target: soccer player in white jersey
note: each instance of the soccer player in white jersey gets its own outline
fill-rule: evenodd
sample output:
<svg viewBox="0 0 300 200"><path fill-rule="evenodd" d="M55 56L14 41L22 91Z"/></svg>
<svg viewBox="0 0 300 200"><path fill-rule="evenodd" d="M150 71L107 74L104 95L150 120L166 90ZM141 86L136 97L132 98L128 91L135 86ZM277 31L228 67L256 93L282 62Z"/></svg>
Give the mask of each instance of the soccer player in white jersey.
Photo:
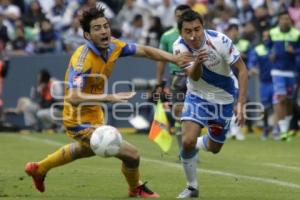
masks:
<svg viewBox="0 0 300 200"><path fill-rule="evenodd" d="M222 33L211 30L204 29L202 16L191 10L184 13L180 18L178 22L178 29L181 36L173 43L173 52L176 54L184 52L191 52L194 56L194 61L184 67L188 77L187 88L188 88L181 119L183 129L181 158L187 182L186 188L181 192L177 198L199 197L197 175L197 164L198 150L202 150L211 152L215 154L220 151L225 140L233 113L234 103L237 103L236 117L237 123L244 124L244 112L242 108L244 107L246 100L247 81L248 73L245 65L238 51L229 38ZM238 72L238 77L239 93L234 85L234 76L230 67L235 67ZM205 136L197 137L203 127L207 127L208 132Z"/></svg>

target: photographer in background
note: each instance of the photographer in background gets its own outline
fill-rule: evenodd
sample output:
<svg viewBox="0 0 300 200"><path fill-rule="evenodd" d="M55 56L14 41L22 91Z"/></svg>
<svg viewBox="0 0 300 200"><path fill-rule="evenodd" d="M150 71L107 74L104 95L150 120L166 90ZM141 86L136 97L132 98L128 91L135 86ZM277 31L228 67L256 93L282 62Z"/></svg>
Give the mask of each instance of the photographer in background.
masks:
<svg viewBox="0 0 300 200"><path fill-rule="evenodd" d="M26 128L33 131L37 131L53 129L55 131L60 131L62 127L62 123L54 119L52 115L59 116L61 112L61 110L55 107L52 111L52 104L58 101L57 97L62 97L63 93L63 89L61 84L59 83L57 79L53 78L47 70L41 69L37 76L37 81L36 85L31 88L30 94L30 98L26 97L21 97L18 101L16 108L11 108L6 110L7 113L17 113L15 114L24 113L24 120Z"/></svg>
<svg viewBox="0 0 300 200"><path fill-rule="evenodd" d="M4 103L2 98L3 92L3 78L5 78L7 74L9 66L9 61L7 57L5 56L4 55L3 51L1 51L0 56L1 56L0 59L0 122L1 126L4 120L3 109Z"/></svg>

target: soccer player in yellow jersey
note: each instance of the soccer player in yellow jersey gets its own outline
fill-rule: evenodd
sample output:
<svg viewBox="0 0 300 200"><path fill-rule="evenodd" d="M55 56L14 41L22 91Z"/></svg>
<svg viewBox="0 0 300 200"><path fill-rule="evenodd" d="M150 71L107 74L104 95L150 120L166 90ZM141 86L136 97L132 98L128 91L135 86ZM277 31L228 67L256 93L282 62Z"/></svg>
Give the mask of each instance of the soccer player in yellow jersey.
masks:
<svg viewBox="0 0 300 200"><path fill-rule="evenodd" d="M32 177L35 186L38 191L45 192L44 181L47 172L51 169L69 163L77 159L94 156L94 152L91 150L89 141L91 135L97 126L103 125L104 121L104 115L98 103L109 102L115 103L120 102L125 102L135 94L134 92L125 92L114 94L104 94L105 80L112 74L113 65L119 57L129 56L131 55L145 57L159 61L163 61L172 62L180 66L185 64L191 60L191 56L187 54L173 55L161 50L146 46L134 44L128 44L122 41L111 38L111 30L107 19L104 15L104 9L91 8L90 10L84 12L81 21L81 25L84 32L84 36L87 41L85 45L79 47L72 55L65 77L67 84L65 88L64 109L63 113L65 129L68 135L77 141L66 145L48 156L39 162L30 162L26 164L25 169L26 173ZM129 186L129 197L153 198L160 196L156 193L151 191L140 180L139 167L140 157L136 148L129 143L123 140L120 151L115 157L122 161L122 172Z"/></svg>

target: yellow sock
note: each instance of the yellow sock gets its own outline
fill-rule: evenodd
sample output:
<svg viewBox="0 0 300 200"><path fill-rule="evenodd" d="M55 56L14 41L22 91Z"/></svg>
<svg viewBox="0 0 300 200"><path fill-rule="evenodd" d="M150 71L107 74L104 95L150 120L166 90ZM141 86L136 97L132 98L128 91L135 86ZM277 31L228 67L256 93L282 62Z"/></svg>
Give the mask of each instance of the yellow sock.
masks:
<svg viewBox="0 0 300 200"><path fill-rule="evenodd" d="M53 153L49 155L44 159L42 161L38 162L39 168L40 169L38 169L41 174L45 174L51 169L58 166L64 165L73 161L79 158L88 157L93 156L94 154L91 149L84 146L79 143L72 143L64 146L58 150Z"/></svg>
<svg viewBox="0 0 300 200"><path fill-rule="evenodd" d="M140 177L139 170L138 168L132 169L127 168L123 163L122 165L122 172L125 177L127 182L129 186L130 191L131 190L134 190L136 187L140 185Z"/></svg>

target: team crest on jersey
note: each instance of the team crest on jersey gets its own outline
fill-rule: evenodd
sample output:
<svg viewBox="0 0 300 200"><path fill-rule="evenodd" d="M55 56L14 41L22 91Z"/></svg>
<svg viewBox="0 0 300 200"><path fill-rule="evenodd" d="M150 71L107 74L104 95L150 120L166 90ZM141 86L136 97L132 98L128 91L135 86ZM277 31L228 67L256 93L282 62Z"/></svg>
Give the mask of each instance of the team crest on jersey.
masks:
<svg viewBox="0 0 300 200"><path fill-rule="evenodd" d="M213 51L208 51L208 59L213 61L217 60L217 57Z"/></svg>
<svg viewBox="0 0 300 200"><path fill-rule="evenodd" d="M219 64L220 64L221 60L219 59L218 58L216 54L215 55L214 51L210 50L208 52L208 58L209 62L205 65L208 67L213 67Z"/></svg>
<svg viewBox="0 0 300 200"><path fill-rule="evenodd" d="M83 86L83 81L84 83L83 78L82 76L74 76L72 81L72 85L75 87L78 87L79 88Z"/></svg>

